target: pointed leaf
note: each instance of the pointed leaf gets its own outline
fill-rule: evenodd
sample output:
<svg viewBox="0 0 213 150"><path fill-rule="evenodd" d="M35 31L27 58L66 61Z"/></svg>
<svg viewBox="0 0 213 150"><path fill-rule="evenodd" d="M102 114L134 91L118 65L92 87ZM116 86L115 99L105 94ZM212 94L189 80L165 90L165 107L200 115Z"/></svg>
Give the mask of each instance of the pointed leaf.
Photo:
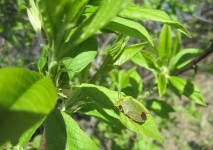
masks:
<svg viewBox="0 0 213 150"><path fill-rule="evenodd" d="M152 38L150 36L148 32L141 24L137 23L137 22L122 18L118 17L116 17L105 26L106 29L114 31L114 30L127 35L130 36L140 39L144 39L145 38L153 47L154 45L152 41Z"/></svg>
<svg viewBox="0 0 213 150"><path fill-rule="evenodd" d="M143 50L141 52L143 56L144 57L147 64L150 69L158 70L158 67L156 59L154 55L153 54L153 53Z"/></svg>
<svg viewBox="0 0 213 150"><path fill-rule="evenodd" d="M160 74L160 76L158 78L158 92L161 98L164 94L165 94L167 85L167 79L165 75L164 74Z"/></svg>
<svg viewBox="0 0 213 150"><path fill-rule="evenodd" d="M13 140L17 140L22 134L45 117L55 107L57 96L56 90L52 82L49 78L44 77L40 74L23 68L5 68L0 70L0 130L1 136L0 141L0 145L7 141Z"/></svg>
<svg viewBox="0 0 213 150"><path fill-rule="evenodd" d="M148 43L141 43L133 45L132 45L125 48L124 51L120 57L114 64L115 65L119 65L119 66L121 65L125 62L130 59L137 53L142 50L142 48Z"/></svg>
<svg viewBox="0 0 213 150"><path fill-rule="evenodd" d="M78 125L71 117L71 116L59 110L55 109L48 117L46 120L46 126L45 124L46 134L46 143L47 149L52 150L68 149L69 150L73 149L80 150L80 149L84 150L85 149L98 150L98 148L96 145L85 132L82 131Z"/></svg>
<svg viewBox="0 0 213 150"><path fill-rule="evenodd" d="M39 72L43 72L42 71L44 67L47 62L47 55L49 47L47 44L46 48L45 46L41 53L39 58L37 66L39 71Z"/></svg>
<svg viewBox="0 0 213 150"><path fill-rule="evenodd" d="M181 78L173 76L172 75L169 79L169 84L179 92L179 94L185 95L187 97L191 100L192 100L198 104L205 106L206 106L206 105L205 101L204 101L199 89L195 84L191 83L191 82Z"/></svg>
<svg viewBox="0 0 213 150"><path fill-rule="evenodd" d="M201 51L197 49L189 48L191 49L186 49L182 50L170 60L169 69L171 72L175 70L180 69L186 65L190 63L190 61L201 53Z"/></svg>
<svg viewBox="0 0 213 150"><path fill-rule="evenodd" d="M166 25L164 25L161 31L160 35L159 44L158 55L160 58L160 63L161 61L160 65L163 66L167 63L169 56L170 58L172 43L172 35L170 27Z"/></svg>
<svg viewBox="0 0 213 150"><path fill-rule="evenodd" d="M119 14L119 16L126 18L142 20L149 20L161 22L168 25L172 26L176 28L181 32L188 36L189 37L191 37L187 30L185 29L183 25L182 25L178 22L172 21L168 15L163 11L154 9L151 9L141 8L137 6L130 6L122 10Z"/></svg>

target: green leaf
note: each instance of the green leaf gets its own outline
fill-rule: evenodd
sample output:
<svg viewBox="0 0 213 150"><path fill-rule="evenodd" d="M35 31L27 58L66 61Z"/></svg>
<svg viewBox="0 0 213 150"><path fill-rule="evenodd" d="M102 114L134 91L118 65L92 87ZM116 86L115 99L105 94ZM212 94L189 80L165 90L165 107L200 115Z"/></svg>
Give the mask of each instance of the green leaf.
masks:
<svg viewBox="0 0 213 150"><path fill-rule="evenodd" d="M199 89L195 84L191 83L191 82L181 78L173 76L172 75L169 79L169 82L170 86L171 86L179 92L179 94L184 95L190 99L191 100L197 103L198 104L205 106L206 106L206 105L205 101L204 101Z"/></svg>
<svg viewBox="0 0 213 150"><path fill-rule="evenodd" d="M94 36L86 40L82 43L76 47L74 48L76 49L71 49L62 57L67 56L63 59L63 63L69 75L70 81L74 76L75 75L79 73L88 66L95 57L96 57L97 53L98 45L97 40Z"/></svg>
<svg viewBox="0 0 213 150"><path fill-rule="evenodd" d="M181 69L182 68L191 62L191 60L200 54L200 50L192 48L188 48L190 49L185 49L176 54L170 61L169 68L170 72L174 71L175 70Z"/></svg>
<svg viewBox="0 0 213 150"><path fill-rule="evenodd" d="M79 73L86 67L87 67L88 64L91 63L92 60L96 57L97 53L96 51L85 51L87 52L83 52L78 55L74 58L70 58L63 60L63 63L67 70L68 70L68 75L69 73L70 81L72 79L74 75Z"/></svg>
<svg viewBox="0 0 213 150"><path fill-rule="evenodd" d="M132 57L131 60L133 62L138 65L147 69L150 69L143 55L141 54L143 53L138 53Z"/></svg>
<svg viewBox="0 0 213 150"><path fill-rule="evenodd" d="M151 9L141 8L137 6L130 6L122 10L119 14L119 16L126 18L142 20L149 20L161 22L168 25L172 26L176 28L181 32L188 36L189 37L191 37L187 30L185 29L183 25L182 25L178 22L172 21L168 15L163 11L154 9Z"/></svg>
<svg viewBox="0 0 213 150"><path fill-rule="evenodd" d="M119 58L114 64L114 65L118 65L119 66L126 62L126 61L130 59L136 54L140 51L142 50L142 48L148 43L144 42L146 43L141 43L129 46L125 48L122 54Z"/></svg>
<svg viewBox="0 0 213 150"><path fill-rule="evenodd" d="M0 141L0 145L7 141L16 140L24 133L31 128L37 123L43 119L55 106L57 98L57 93L55 88L52 82L49 78L44 77L40 74L23 68L5 68L0 70L0 123L0 130L1 136ZM20 122L14 125L15 122Z"/></svg>
<svg viewBox="0 0 213 150"><path fill-rule="evenodd" d="M168 25L164 25L161 31L160 35L159 44L158 55L160 58L160 65L163 66L166 64L169 58L171 53L172 41L172 35L170 27Z"/></svg>
<svg viewBox="0 0 213 150"><path fill-rule="evenodd" d="M149 99L151 100L146 100L146 104L147 108L148 108L154 112L154 113L163 118L169 118L169 113L174 112L175 112L174 108L170 105L164 101L155 99Z"/></svg>
<svg viewBox="0 0 213 150"><path fill-rule="evenodd" d="M162 74L162 72L158 78L158 92L161 98L164 94L165 94L167 86L167 79L165 75L166 74Z"/></svg>
<svg viewBox="0 0 213 150"><path fill-rule="evenodd" d="M79 86L75 88L79 88L82 92L84 94L93 100L91 101L96 104L101 108L104 113L100 113L100 116L99 116L99 112L95 109L89 110L91 115L95 110L96 116L93 117L105 116L101 118L105 118L108 122L112 121L108 117L108 115L112 117L119 120L125 127L134 132L138 134L144 134L157 140L161 141L163 140L159 132L158 131L156 126L152 117L149 113L145 115L147 115L147 120L143 123L139 123L135 122L132 120L117 108L119 105L118 92L116 91L112 91L104 87L91 84L82 84ZM136 103L142 107L147 113L148 111L144 105L135 99L131 97L121 94L121 99L126 99L130 98ZM107 115L104 115L106 112Z"/></svg>
<svg viewBox="0 0 213 150"><path fill-rule="evenodd" d="M31 0L29 2L30 4L30 8L27 8L27 12L29 20L33 27L36 32L40 32L41 30L41 19L39 15L39 11L37 7L36 6L36 5L33 0Z"/></svg>
<svg viewBox="0 0 213 150"><path fill-rule="evenodd" d="M176 35L174 39L174 43L172 49L172 57L173 57L180 51L181 43L181 34L178 30L176 33Z"/></svg>
<svg viewBox="0 0 213 150"><path fill-rule="evenodd" d="M67 149L69 150L74 149L78 150L82 149L83 150L85 149L98 150L98 148L97 146L90 138L86 133L82 131L78 125L71 117L71 116L59 110L55 109L48 117L46 120L45 128L46 132L46 143L47 149L52 150L58 150Z"/></svg>
<svg viewBox="0 0 213 150"><path fill-rule="evenodd" d="M102 28L111 20L117 15L122 8L126 7L126 5L131 1L129 0L104 0L98 10L94 13L81 24L74 32L71 36L69 42L71 42L72 45L77 45L81 43L82 42Z"/></svg>
<svg viewBox="0 0 213 150"><path fill-rule="evenodd" d="M159 70L158 69L158 67L156 59L153 53L143 50L141 52L143 56L144 57L149 69Z"/></svg>
<svg viewBox="0 0 213 150"><path fill-rule="evenodd" d="M122 55L124 51L125 46L129 39L129 37L125 37L121 34L120 34L115 41L109 51L105 59L104 60L104 61L100 68L92 78L91 77L90 83L94 82L95 81L101 76L107 73L113 69L114 69L116 65L115 64L118 59L119 61L119 59Z"/></svg>
<svg viewBox="0 0 213 150"><path fill-rule="evenodd" d="M137 22L122 18L118 17L116 17L105 26L106 29L114 31L114 30L127 35L130 36L140 39L144 39L145 38L153 47L154 45L152 41L152 38L150 36L148 32L141 24L137 23Z"/></svg>
<svg viewBox="0 0 213 150"><path fill-rule="evenodd" d="M69 32L68 31L74 27L84 10L84 8L89 0L74 1L76 0L60 0L62 1L54 0L50 0L52 1L46 0L39 0L38 3L39 8L42 18L43 24L42 24L50 42L53 40L56 42L54 46L61 45L61 42L65 40L69 34Z"/></svg>
<svg viewBox="0 0 213 150"><path fill-rule="evenodd" d="M39 70L39 72L42 72L42 70L47 62L47 55L49 47L49 45L47 45L42 51L40 56L38 62L37 66Z"/></svg>

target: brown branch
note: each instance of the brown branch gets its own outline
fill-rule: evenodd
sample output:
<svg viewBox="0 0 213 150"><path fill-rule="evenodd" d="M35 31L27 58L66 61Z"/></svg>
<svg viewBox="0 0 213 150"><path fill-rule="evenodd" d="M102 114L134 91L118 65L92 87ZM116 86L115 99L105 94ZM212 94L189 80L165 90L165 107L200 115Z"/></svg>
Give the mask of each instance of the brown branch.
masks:
<svg viewBox="0 0 213 150"><path fill-rule="evenodd" d="M174 75L176 76L181 74L189 70L195 68L193 67L197 65L197 63L198 63L202 60L206 58L208 56L213 52L213 41L208 48L202 53L204 54L202 54L193 60L187 65L181 69L176 71L170 75Z"/></svg>

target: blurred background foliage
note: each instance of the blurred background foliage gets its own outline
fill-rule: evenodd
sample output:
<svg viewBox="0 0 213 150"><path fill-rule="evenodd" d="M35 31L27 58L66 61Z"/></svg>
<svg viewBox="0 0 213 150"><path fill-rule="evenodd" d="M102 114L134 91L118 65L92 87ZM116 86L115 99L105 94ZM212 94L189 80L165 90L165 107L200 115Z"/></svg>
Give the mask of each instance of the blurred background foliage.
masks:
<svg viewBox="0 0 213 150"><path fill-rule="evenodd" d="M112 89L121 91L138 99L146 99L145 104L152 113L160 131L165 139L164 143L157 142L144 136L136 136L132 133L126 132L119 133L105 124L100 122L93 118L90 118L76 114L73 116L78 122L81 127L104 149L114 149L118 150L133 149L137 150L144 149L150 150L161 149L177 150L180 149L187 150L191 149L196 150L209 150L213 149L213 105L212 101L213 95L212 91L213 87L213 80L212 71L205 75L202 70L197 72L193 71L189 71L183 74L184 78L194 80L199 86L208 105L207 107L199 106L183 98L181 101L175 96L168 91L163 99L165 103L159 103L160 100L156 94L149 96L146 91L155 83L154 78L150 71L145 70L141 67L136 67L133 59L132 62L125 63L122 67L113 71L107 76L103 76L99 85L103 85ZM41 52L41 48L34 31L28 19L25 7L25 0L0 0L0 68L8 66L22 66L36 70L36 63ZM181 49L190 48L196 48L204 50L213 39L213 0L135 0L136 3L146 8L154 8L163 10L168 13L173 20L177 20L186 26L192 36L191 40L183 35L181 39ZM110 34L108 35L98 35L100 54L93 63L94 67L91 71L92 75L100 64L109 44L113 42L114 36ZM155 39L158 39L162 24L150 21L144 21L142 22ZM41 138L39 130L30 142L28 146L37 149ZM201 67L213 64L213 56L211 55L198 64ZM174 32L173 38L178 38L176 33ZM130 42L135 43L133 38ZM74 81L78 82L78 78Z"/></svg>

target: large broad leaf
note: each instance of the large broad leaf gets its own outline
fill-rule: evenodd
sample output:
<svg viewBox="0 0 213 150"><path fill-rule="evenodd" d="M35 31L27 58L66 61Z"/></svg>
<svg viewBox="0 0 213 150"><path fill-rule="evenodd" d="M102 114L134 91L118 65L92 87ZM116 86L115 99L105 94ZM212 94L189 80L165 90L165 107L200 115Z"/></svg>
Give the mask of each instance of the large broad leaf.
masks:
<svg viewBox="0 0 213 150"><path fill-rule="evenodd" d="M181 78L173 76L172 75L169 79L169 83L172 88L173 88L177 91L178 91L179 94L184 95L198 104L206 106L206 105L205 101L204 101L199 89L195 84L191 83L191 82Z"/></svg>
<svg viewBox="0 0 213 150"><path fill-rule="evenodd" d="M153 47L154 45L152 41L152 38L150 36L148 32L141 24L137 23L137 22L122 18L118 17L115 18L106 25L105 28L110 30L114 31L114 30L127 35L130 36L140 39L146 39Z"/></svg>
<svg viewBox="0 0 213 150"><path fill-rule="evenodd" d="M148 43L140 43L138 44L132 45L125 48L122 54L118 60L114 63L114 65L118 65L119 66L123 64L125 62L130 59L136 54L140 51L142 50L142 48Z"/></svg>
<svg viewBox="0 0 213 150"><path fill-rule="evenodd" d="M172 35L170 27L168 25L164 25L161 31L160 36L159 42L158 55L160 58L160 65L162 66L166 64L168 60L169 56L170 58L172 43Z"/></svg>
<svg viewBox="0 0 213 150"><path fill-rule="evenodd" d="M50 150L61 150L65 149L72 150L70 149L81 150L86 150L84 149L93 150L98 150L98 148L96 144L92 141L88 135L82 131L78 125L71 117L71 116L59 110L55 109L48 117L46 120L45 128L46 136L46 148Z"/></svg>
<svg viewBox="0 0 213 150"><path fill-rule="evenodd" d="M1 135L0 140L0 145L7 141L13 140L17 140L22 134L32 127L33 129L35 124L42 120L54 107L56 103L57 97L57 93L55 88L52 82L49 78L44 77L40 74L23 68L5 68L0 70L0 130Z"/></svg>
<svg viewBox="0 0 213 150"><path fill-rule="evenodd" d="M190 63L191 60L200 54L201 51L197 49L189 48L190 49L186 49L182 50L173 57L172 58L170 61L169 68L170 72L174 71L175 70L180 69L186 65Z"/></svg>
<svg viewBox="0 0 213 150"><path fill-rule="evenodd" d="M126 7L126 5L131 1L129 0L104 0L98 10L94 13L81 24L74 32L71 36L69 42L74 45L80 44L82 42L89 37L95 33L100 29L103 27L119 13L122 8Z"/></svg>
<svg viewBox="0 0 213 150"><path fill-rule="evenodd" d="M191 37L187 30L179 23L171 20L169 16L164 12L160 10L152 9L141 8L137 6L130 6L122 10L119 14L119 16L126 18L136 19L141 20L151 20L161 22L165 24L167 24L176 28L183 33L189 37Z"/></svg>
<svg viewBox="0 0 213 150"><path fill-rule="evenodd" d="M130 130L138 134L144 134L153 138L161 141L163 140L159 132L158 131L153 119L151 115L144 105L135 99L131 97L125 96L124 94L120 94L120 100L118 97L118 92L116 91L112 91L104 87L98 86L91 84L83 84L77 87L82 91L82 93L89 97L91 100L92 98L92 103L93 103L99 106L98 109L94 108L95 107L93 104L93 109L87 109L87 113L97 118L102 118L101 120L105 119L105 122L109 122L113 124L115 123L115 119L119 120L121 124ZM144 123L138 123L134 121L131 119L121 111L119 109L119 101L122 99L128 99L130 98L135 103L144 109L144 111L148 113L147 115L146 113L147 119Z"/></svg>

